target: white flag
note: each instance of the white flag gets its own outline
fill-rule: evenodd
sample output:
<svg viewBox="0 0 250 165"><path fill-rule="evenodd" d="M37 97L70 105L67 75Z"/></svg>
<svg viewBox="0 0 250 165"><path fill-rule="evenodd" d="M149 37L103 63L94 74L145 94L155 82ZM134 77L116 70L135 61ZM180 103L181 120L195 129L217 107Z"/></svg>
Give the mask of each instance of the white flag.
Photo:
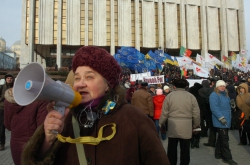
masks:
<svg viewBox="0 0 250 165"><path fill-rule="evenodd" d="M192 59L189 58L185 56L181 57L176 57L176 58L178 62L179 66L183 66L187 64L191 64L192 63Z"/></svg>
<svg viewBox="0 0 250 165"><path fill-rule="evenodd" d="M205 57L205 61L208 62L212 62L219 65L224 65L224 63L222 62L214 56L208 53L206 53Z"/></svg>
<svg viewBox="0 0 250 165"><path fill-rule="evenodd" d="M203 67L205 67L205 58L200 55L197 53L196 60L196 62L200 63L202 66Z"/></svg>
<svg viewBox="0 0 250 165"><path fill-rule="evenodd" d="M205 78L209 77L209 72L205 69L193 63L193 70L194 74L200 77L204 77Z"/></svg>

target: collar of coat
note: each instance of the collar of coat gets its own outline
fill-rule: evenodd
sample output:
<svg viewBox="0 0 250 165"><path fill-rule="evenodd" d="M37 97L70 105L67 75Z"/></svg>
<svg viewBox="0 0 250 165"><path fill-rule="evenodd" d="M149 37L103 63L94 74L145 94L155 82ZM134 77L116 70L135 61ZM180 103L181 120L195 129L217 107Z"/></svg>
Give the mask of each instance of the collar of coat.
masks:
<svg viewBox="0 0 250 165"><path fill-rule="evenodd" d="M104 107L108 100L109 101L114 101L116 104L113 110L108 113L108 114L112 114L116 112L122 105L126 104L125 95L125 90L122 86L118 85L114 88L110 88L100 102L96 108L93 109L100 110ZM79 105L78 107L71 109L71 112L75 117L79 111L83 109L82 105Z"/></svg>

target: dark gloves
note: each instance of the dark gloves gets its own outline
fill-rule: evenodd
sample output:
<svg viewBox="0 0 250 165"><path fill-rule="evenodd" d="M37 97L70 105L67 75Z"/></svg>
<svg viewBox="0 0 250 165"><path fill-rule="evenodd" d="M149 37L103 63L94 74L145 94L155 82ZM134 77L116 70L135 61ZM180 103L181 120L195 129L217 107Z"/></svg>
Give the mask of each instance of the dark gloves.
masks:
<svg viewBox="0 0 250 165"><path fill-rule="evenodd" d="M166 134L166 126L164 125L160 125L160 130L161 134Z"/></svg>
<svg viewBox="0 0 250 165"><path fill-rule="evenodd" d="M223 118L219 121L224 125L227 125L227 122L225 118Z"/></svg>

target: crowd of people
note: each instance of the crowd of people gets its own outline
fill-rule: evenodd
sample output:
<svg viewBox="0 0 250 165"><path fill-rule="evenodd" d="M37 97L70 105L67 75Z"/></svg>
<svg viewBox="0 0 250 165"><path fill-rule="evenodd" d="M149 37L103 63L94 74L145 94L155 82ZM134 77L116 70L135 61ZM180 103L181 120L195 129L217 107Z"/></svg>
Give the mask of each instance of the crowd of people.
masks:
<svg viewBox="0 0 250 165"><path fill-rule="evenodd" d="M168 157L170 161L170 164L176 164L177 149L173 153L173 148L176 148L176 142L172 138L176 136L180 138L179 140L182 145L183 155L183 162L188 162L189 150L185 147L183 139L188 139L190 140L187 145L191 148L199 148L199 139L202 137L208 137L208 142L203 144L204 146L211 147L215 147L215 158L220 159L229 164L238 164L233 159L229 147L229 142L228 131L231 129L239 129L239 145L250 145L250 131L246 130L249 122L250 108L250 79L248 73L229 70L220 70L216 71L213 77L207 79L203 79L201 84L196 82L193 86L189 86L188 80L185 87L183 86L186 92L188 92L193 95L198 104L192 107L188 111L187 106L193 101L186 99L189 97L182 93L178 95L179 89L176 84L180 80L196 79L200 79L200 77L192 76L181 77L177 67L172 67L169 72L173 73L178 72L175 74L171 74L164 84L150 84L146 86L144 81L140 84L131 82L127 80L124 81L124 86L126 89L126 99L134 105L142 109L145 114L155 121L157 130L160 130L159 125L159 122L166 127L164 129L168 130L168 135L172 152L169 152ZM183 112L178 112L178 110L183 110L186 112L191 112L190 110L195 110L198 106L200 131L193 131L192 136L185 138L177 133L177 130L187 130L185 129L177 129L178 127L171 119L171 115L173 115L174 119L178 118L178 114L185 114L188 119L188 115ZM159 95L159 90L165 91L167 88L163 102L158 101L156 105L154 101ZM161 118L163 119L157 120L159 105L160 103L162 107ZM147 92L151 95L152 101L148 98L151 96L144 94ZM193 124L193 129L198 126ZM137 100L139 103L135 101L131 101L131 99ZM192 75L191 71L188 75ZM182 96L186 96L182 100ZM180 105L184 102L184 106ZM163 112L167 109L167 113ZM173 136L173 128L175 128ZM149 102L154 102L153 105ZM147 106L150 111L147 111ZM188 135L185 131L185 136ZM144 92L140 92L142 89ZM146 101L144 97L147 97ZM175 107L175 101L177 107ZM166 120L168 125L166 126ZM244 124L245 131L243 128ZM149 105L145 103L150 103Z"/></svg>
<svg viewBox="0 0 250 165"><path fill-rule="evenodd" d="M69 85L82 96L82 101L78 106L70 109L66 107L64 114L59 113L54 106L56 102L36 101L26 106L16 105L12 91L14 77L8 73L5 77L6 83L1 89L0 126L0 150L4 150L5 141L4 126L11 131L11 149L12 157L16 165L20 164L31 165L39 164L43 165L54 164L77 164L81 165L86 164L105 165L114 164L173 165L177 165L178 143L180 144L180 165L190 165L190 149L200 147L199 141L201 137L208 137L208 142L203 145L215 148L214 158L223 160L226 164L236 165L229 148L229 140L228 133L230 129L239 129L239 145L245 145L250 144L249 138L250 132L244 127L249 122L250 108L250 79L247 74L224 69L212 71L210 79L203 79L202 83L195 83L191 87L187 78L198 79L190 70L184 78L181 74L180 68L173 66L165 66L160 74L165 74L165 84L150 84L140 81L130 82L130 71L122 69L117 62L106 50L93 46L83 46L76 53L72 62L72 69L65 83ZM168 139L168 147L162 145L161 140ZM239 114L244 116L240 121Z"/></svg>

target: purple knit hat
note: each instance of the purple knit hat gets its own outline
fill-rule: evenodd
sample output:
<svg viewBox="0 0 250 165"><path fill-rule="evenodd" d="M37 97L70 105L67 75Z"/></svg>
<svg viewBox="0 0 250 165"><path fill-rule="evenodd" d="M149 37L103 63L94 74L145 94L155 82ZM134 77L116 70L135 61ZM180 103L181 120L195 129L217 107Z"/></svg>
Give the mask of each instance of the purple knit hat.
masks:
<svg viewBox="0 0 250 165"><path fill-rule="evenodd" d="M113 88L117 85L119 84L119 77L121 74L121 68L117 62L111 54L110 54L104 49L98 47L92 46L84 46L77 50L77 51L72 61L72 68L74 73L79 66L88 66L96 71L100 74L107 80L109 85Z"/></svg>

